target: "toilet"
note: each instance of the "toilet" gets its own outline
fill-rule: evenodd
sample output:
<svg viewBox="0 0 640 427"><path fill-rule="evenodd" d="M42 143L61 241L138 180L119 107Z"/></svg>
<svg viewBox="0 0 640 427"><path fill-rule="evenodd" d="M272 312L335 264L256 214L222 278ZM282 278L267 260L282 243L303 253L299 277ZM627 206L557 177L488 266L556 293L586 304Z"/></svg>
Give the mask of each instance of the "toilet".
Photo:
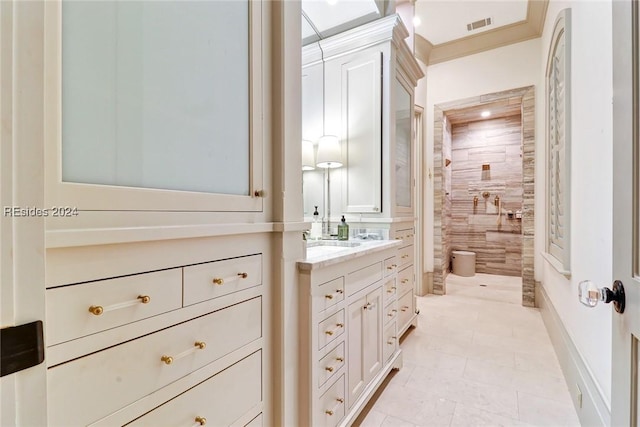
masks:
<svg viewBox="0 0 640 427"><path fill-rule="evenodd" d="M475 271L476 253L474 252L456 250L452 252L452 273L456 275L466 277L470 277L475 276Z"/></svg>

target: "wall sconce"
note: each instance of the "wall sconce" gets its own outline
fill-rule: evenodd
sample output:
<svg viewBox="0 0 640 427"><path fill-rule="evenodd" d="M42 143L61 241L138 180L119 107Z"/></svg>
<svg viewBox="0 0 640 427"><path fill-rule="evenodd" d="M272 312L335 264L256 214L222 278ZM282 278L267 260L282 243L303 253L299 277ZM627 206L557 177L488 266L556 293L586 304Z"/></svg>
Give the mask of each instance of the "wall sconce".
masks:
<svg viewBox="0 0 640 427"><path fill-rule="evenodd" d="M302 170L305 171L313 170L315 169L314 150L313 143L308 140L302 140Z"/></svg>
<svg viewBox="0 0 640 427"><path fill-rule="evenodd" d="M331 196L330 187L330 169L341 167L342 163L340 144L337 136L331 135L324 135L318 140L317 161L316 166L320 168L326 169L327 177L327 201L326 205L327 209L327 235L330 235Z"/></svg>

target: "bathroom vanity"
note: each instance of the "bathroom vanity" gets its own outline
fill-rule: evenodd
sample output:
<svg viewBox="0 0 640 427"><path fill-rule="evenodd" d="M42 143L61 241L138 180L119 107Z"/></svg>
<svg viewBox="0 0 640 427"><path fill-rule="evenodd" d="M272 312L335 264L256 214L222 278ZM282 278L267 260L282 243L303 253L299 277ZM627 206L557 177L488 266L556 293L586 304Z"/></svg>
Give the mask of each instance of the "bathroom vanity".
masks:
<svg viewBox="0 0 640 427"><path fill-rule="evenodd" d="M308 242L306 259L298 262L299 278L299 325L300 347L299 360L300 414L299 425L328 426L350 426L389 372L402 366L401 352L398 345L398 254L399 241L352 241L322 241Z"/></svg>

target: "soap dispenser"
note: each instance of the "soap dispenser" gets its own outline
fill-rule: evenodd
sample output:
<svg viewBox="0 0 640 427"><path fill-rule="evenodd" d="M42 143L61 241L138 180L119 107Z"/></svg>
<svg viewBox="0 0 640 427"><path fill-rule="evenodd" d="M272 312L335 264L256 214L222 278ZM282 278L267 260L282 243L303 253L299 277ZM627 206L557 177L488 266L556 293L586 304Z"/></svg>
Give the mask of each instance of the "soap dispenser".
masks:
<svg viewBox="0 0 640 427"><path fill-rule="evenodd" d="M318 240L322 238L322 224L320 221L317 206L315 206L315 209L313 213L313 221L311 226L311 230L310 237L313 240Z"/></svg>
<svg viewBox="0 0 640 427"><path fill-rule="evenodd" d="M338 240L348 240L349 236L349 227L347 223L346 222L344 215L342 215L341 222L338 226Z"/></svg>

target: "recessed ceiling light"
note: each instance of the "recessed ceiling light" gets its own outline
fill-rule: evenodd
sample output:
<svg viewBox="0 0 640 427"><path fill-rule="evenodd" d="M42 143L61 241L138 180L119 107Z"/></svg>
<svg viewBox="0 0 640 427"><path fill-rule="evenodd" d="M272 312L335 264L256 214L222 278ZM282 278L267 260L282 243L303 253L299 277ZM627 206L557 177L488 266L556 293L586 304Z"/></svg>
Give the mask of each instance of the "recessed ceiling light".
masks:
<svg viewBox="0 0 640 427"><path fill-rule="evenodd" d="M419 16L414 16L413 19L413 23L414 27L417 27L421 25L421 20Z"/></svg>
<svg viewBox="0 0 640 427"><path fill-rule="evenodd" d="M491 112L489 111L483 111L481 114L482 117L485 118L489 117L491 114Z"/></svg>

